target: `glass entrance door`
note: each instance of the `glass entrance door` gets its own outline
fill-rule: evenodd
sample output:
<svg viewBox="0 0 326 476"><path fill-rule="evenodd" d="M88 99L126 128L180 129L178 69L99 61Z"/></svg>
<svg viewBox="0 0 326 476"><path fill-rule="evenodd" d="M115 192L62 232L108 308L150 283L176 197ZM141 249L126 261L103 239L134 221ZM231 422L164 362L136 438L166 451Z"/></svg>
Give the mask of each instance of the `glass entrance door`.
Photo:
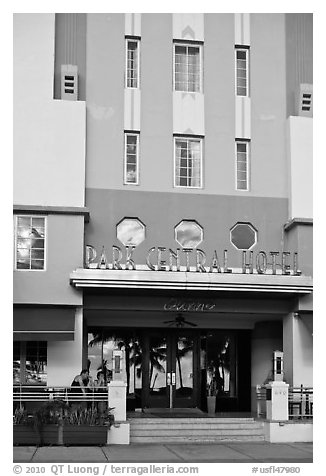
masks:
<svg viewBox="0 0 326 476"><path fill-rule="evenodd" d="M198 369L197 362L198 358L197 343L197 339L195 334L187 331L175 330L173 333L163 332L158 333L154 332L150 333L145 342L145 362L146 370L143 374L144 380L143 384L145 404L146 407L169 408L194 407L197 402L197 391Z"/></svg>

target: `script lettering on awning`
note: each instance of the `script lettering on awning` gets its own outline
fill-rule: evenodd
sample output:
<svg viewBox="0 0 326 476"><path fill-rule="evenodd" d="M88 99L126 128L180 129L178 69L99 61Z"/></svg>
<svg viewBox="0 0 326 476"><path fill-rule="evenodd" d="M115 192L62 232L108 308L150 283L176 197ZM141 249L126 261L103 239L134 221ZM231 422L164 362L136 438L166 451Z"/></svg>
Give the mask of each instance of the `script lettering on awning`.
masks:
<svg viewBox="0 0 326 476"><path fill-rule="evenodd" d="M189 312L197 312L210 311L215 308L215 303L211 302L190 301L186 300L184 301L175 299L171 299L170 301L164 304L164 310L168 311Z"/></svg>

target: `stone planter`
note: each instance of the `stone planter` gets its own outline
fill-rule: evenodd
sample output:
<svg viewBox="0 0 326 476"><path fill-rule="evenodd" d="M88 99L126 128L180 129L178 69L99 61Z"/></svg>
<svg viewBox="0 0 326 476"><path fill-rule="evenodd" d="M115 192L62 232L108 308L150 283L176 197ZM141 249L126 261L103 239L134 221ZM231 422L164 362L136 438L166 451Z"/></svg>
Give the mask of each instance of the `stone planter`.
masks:
<svg viewBox="0 0 326 476"><path fill-rule="evenodd" d="M109 426L99 425L65 425L60 429L59 425L51 424L44 426L38 430L32 426L24 425L13 425L13 445L30 446L40 446L63 445L85 445L89 446L94 445L107 445L107 439Z"/></svg>
<svg viewBox="0 0 326 476"><path fill-rule="evenodd" d="M109 426L97 425L65 425L63 432L63 440L65 445L85 445L89 446L94 445L106 445Z"/></svg>
<svg viewBox="0 0 326 476"><path fill-rule="evenodd" d="M39 430L40 440L40 444L41 446L58 445L62 445L63 443L60 439L60 431L59 425L53 424L47 424L40 428Z"/></svg>
<svg viewBox="0 0 326 476"><path fill-rule="evenodd" d="M13 425L13 444L16 445L31 446L35 446L40 444L40 438L39 434L33 426L27 425Z"/></svg>

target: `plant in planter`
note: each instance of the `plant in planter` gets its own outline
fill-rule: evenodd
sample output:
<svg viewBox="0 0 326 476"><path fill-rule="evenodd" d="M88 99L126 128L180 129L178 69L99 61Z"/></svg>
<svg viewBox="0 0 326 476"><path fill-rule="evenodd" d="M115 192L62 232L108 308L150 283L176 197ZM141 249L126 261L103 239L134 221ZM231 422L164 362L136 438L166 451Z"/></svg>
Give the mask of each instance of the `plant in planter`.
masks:
<svg viewBox="0 0 326 476"><path fill-rule="evenodd" d="M28 414L24 408L20 407L21 408L16 408L13 417L13 445L38 445L40 441L39 435L34 426L34 421L33 416Z"/></svg>
<svg viewBox="0 0 326 476"><path fill-rule="evenodd" d="M109 408L104 412L99 412L96 407L88 408L83 408L79 407L74 409L70 408L66 402L62 400L51 400L43 405L32 415L28 415L26 411L22 409L16 409L14 416L14 444L19 445L71 445L75 444L82 445L103 445L107 443L107 433L109 429L114 422L114 416L110 411L114 408Z"/></svg>
<svg viewBox="0 0 326 476"><path fill-rule="evenodd" d="M69 411L65 418L64 431L64 442L68 445L80 445L84 444L91 445L103 445L107 443L107 432L114 422L114 416L110 411L114 408L109 408L104 412L100 412L95 408L82 409L82 407Z"/></svg>
<svg viewBox="0 0 326 476"><path fill-rule="evenodd" d="M217 390L216 385L216 381L214 382L213 378L209 384L207 384L207 410L209 414L215 414L216 400Z"/></svg>
<svg viewBox="0 0 326 476"><path fill-rule="evenodd" d="M207 370L207 393L206 391L207 399L207 410L209 414L215 414L216 402L216 396L218 392L217 382L216 375L216 368L213 361L212 361L208 367Z"/></svg>
<svg viewBox="0 0 326 476"><path fill-rule="evenodd" d="M52 444L63 445L63 431L64 419L67 414L69 408L67 403L62 400L50 400L43 405L37 410L33 414L34 425L40 437L40 444L43 445Z"/></svg>

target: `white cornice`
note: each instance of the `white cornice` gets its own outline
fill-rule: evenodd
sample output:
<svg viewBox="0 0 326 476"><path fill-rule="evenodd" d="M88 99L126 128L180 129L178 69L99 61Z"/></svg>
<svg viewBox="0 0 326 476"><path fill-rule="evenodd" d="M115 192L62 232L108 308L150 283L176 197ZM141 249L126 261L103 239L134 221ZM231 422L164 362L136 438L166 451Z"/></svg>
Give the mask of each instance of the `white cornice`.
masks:
<svg viewBox="0 0 326 476"><path fill-rule="evenodd" d="M77 269L70 274L70 281L73 286L77 288L110 288L119 289L123 288L136 289L165 289L188 290L219 291L275 292L278 293L297 293L308 294L312 292L312 277L302 276L274 275L221 273L206 273L165 271L121 270L81 269Z"/></svg>

